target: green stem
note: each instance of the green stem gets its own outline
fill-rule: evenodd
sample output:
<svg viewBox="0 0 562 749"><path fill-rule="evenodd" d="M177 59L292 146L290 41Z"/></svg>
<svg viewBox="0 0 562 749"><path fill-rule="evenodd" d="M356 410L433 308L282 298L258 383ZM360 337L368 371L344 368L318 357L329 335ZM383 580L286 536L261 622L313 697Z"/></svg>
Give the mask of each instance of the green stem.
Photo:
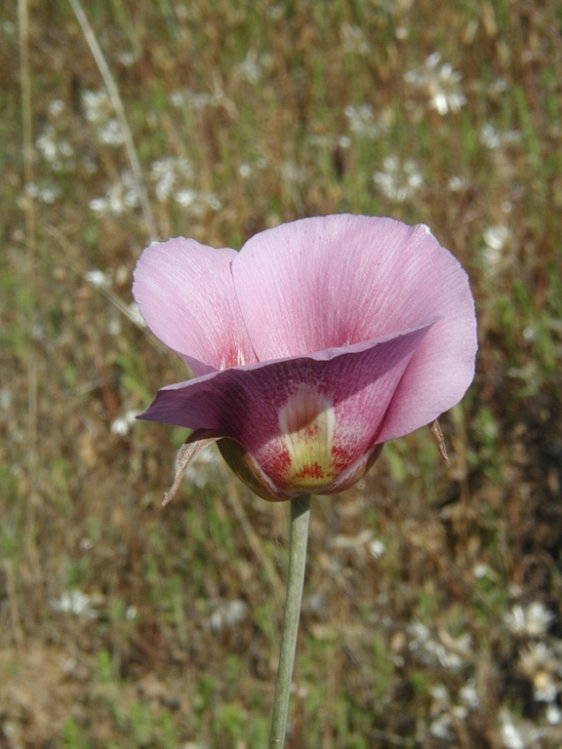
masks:
<svg viewBox="0 0 562 749"><path fill-rule="evenodd" d="M288 580L279 664L276 683L269 745L269 749L283 749L284 745L290 691L295 655L305 570L310 512L310 495L301 495L290 502L291 516Z"/></svg>

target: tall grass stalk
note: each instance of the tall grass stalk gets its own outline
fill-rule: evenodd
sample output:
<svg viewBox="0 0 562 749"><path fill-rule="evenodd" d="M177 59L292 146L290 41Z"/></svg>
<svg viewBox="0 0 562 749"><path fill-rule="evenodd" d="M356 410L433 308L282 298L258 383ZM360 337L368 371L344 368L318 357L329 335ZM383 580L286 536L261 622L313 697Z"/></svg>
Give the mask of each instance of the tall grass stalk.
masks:
<svg viewBox="0 0 562 749"><path fill-rule="evenodd" d="M34 153L32 123L31 84L31 72L29 48L29 17L27 0L18 0L18 18L19 50L23 163L26 258L28 331L27 364L27 456L28 478L28 499L26 506L27 541L33 536L34 514L38 481L38 375L37 358L34 341L36 324L36 233L35 203L31 188L34 182L34 170L33 163Z"/></svg>
<svg viewBox="0 0 562 749"><path fill-rule="evenodd" d="M140 200L145 225L150 239L155 239L158 234L150 205L142 171L131 131L128 122L121 96L104 54L98 42L94 31L90 24L83 8L79 0L69 0L71 6L88 44L99 70L118 119L123 135L125 148L135 183L135 187Z"/></svg>

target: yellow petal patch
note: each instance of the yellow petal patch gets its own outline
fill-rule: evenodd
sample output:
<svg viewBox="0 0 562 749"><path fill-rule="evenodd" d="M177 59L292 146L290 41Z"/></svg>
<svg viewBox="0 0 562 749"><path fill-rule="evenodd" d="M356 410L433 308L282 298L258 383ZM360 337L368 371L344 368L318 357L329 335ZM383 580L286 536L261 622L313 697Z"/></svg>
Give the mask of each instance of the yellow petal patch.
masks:
<svg viewBox="0 0 562 749"><path fill-rule="evenodd" d="M335 414L332 401L310 387L302 387L290 397L279 413L279 426L284 438L285 446L291 460L285 478L287 485L307 491L313 491L329 484L334 477L334 471L332 465L332 449L335 426Z"/></svg>

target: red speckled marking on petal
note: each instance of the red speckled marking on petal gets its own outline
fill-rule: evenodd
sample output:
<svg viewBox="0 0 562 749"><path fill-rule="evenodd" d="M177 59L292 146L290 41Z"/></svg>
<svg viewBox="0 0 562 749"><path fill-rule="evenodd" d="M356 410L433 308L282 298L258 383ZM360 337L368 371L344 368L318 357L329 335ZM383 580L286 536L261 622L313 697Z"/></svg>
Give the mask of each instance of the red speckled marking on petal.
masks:
<svg viewBox="0 0 562 749"><path fill-rule="evenodd" d="M316 463L309 464L303 467L303 469L295 474L295 479L305 479L309 478L319 481L325 482L327 477L324 472L323 468L319 464L315 462Z"/></svg>
<svg viewBox="0 0 562 749"><path fill-rule="evenodd" d="M270 474L277 476L282 476L286 475L290 468L291 464L291 459L287 450L283 449L282 448L272 460Z"/></svg>

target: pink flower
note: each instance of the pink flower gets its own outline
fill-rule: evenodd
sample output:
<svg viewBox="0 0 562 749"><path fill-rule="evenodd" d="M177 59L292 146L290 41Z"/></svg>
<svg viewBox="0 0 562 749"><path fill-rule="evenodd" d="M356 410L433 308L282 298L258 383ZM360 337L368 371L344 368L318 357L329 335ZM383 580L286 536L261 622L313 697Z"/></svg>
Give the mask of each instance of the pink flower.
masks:
<svg viewBox="0 0 562 749"><path fill-rule="evenodd" d="M474 305L466 274L456 259L422 226L412 227L391 219L349 215L335 215L294 221L253 236L238 253L230 249L214 249L181 237L147 247L135 270L133 292L148 326L193 369L196 378L162 388L142 418L195 429L189 441L195 444L218 440L220 450L232 469L259 495L270 500L286 500L303 493L336 493L348 487L365 473L383 444L427 424L460 401L472 380L477 343Z"/></svg>

